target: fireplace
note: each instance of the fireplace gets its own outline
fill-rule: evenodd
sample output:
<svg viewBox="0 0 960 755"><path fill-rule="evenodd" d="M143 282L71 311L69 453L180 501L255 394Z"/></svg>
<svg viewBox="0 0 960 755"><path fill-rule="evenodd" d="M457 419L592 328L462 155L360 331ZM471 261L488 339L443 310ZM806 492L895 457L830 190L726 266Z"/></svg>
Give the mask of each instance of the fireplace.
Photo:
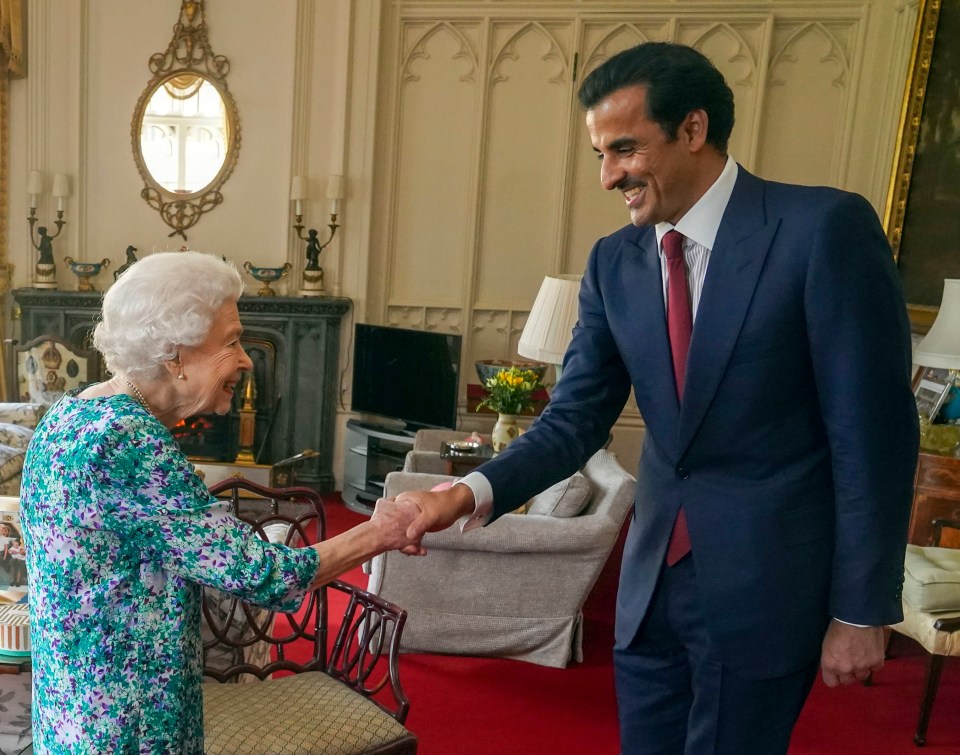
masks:
<svg viewBox="0 0 960 755"><path fill-rule="evenodd" d="M319 453L297 466L293 482L326 491L334 489L333 461L336 409L339 390L340 324L350 305L350 299L329 297L304 298L243 296L238 305L244 329L243 344L253 363L254 413L252 451L255 463L273 464L309 449ZM22 342L43 334L56 334L80 348L89 348L89 335L100 309L100 292L70 292L24 288L11 292L20 312ZM242 383L238 387L231 410L226 416L204 415L190 418L176 433L184 452L193 459L233 463L240 449L240 418ZM103 366L98 364L97 371L104 378Z"/></svg>

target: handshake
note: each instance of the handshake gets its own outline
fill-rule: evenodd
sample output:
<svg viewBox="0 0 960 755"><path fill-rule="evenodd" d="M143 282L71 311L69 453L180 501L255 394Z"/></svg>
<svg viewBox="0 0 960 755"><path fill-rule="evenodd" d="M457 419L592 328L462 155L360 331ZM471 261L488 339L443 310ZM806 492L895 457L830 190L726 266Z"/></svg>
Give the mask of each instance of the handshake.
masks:
<svg viewBox="0 0 960 755"><path fill-rule="evenodd" d="M381 552L389 550L397 550L408 555L426 555L426 551L421 542L424 533L445 529L462 517L473 513L475 504L472 490L465 485L456 485L446 490L405 492L394 498L382 498L377 501L370 523L375 526Z"/></svg>

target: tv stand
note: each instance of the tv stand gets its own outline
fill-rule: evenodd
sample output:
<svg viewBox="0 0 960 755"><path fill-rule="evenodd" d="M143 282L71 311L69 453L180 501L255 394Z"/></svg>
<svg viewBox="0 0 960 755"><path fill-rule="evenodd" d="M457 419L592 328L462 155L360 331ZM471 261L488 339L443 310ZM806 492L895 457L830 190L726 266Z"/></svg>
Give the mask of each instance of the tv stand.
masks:
<svg viewBox="0 0 960 755"><path fill-rule="evenodd" d="M398 426L389 428L358 420L351 419L346 422L345 449L344 487L342 493L343 501L348 508L359 513L372 514L376 500L383 496L384 480L389 472L401 470L407 453L413 446L415 433Z"/></svg>

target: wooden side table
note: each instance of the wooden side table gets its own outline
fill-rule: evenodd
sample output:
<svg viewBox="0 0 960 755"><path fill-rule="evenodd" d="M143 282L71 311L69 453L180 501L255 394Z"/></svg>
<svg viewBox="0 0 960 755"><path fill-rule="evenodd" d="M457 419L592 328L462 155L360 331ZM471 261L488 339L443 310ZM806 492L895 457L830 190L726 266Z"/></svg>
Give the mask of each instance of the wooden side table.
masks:
<svg viewBox="0 0 960 755"><path fill-rule="evenodd" d="M31 660L29 656L25 657L18 657L2 654L0 657L0 674L18 674L31 671Z"/></svg>
<svg viewBox="0 0 960 755"><path fill-rule="evenodd" d="M960 519L960 458L921 452L919 456L915 482L913 503L908 532L908 543L924 546L931 545L933 532L930 524L933 519L940 518ZM960 536L954 531L944 529L941 543L943 547L960 548Z"/></svg>

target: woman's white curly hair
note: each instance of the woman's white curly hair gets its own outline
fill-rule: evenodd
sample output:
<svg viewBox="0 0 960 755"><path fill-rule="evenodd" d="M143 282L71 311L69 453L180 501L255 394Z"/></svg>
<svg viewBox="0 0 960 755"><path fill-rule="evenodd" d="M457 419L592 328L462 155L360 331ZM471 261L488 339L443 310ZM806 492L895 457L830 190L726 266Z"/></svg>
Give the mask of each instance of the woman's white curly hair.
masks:
<svg viewBox="0 0 960 755"><path fill-rule="evenodd" d="M205 340L211 329L216 311L227 302L238 300L244 288L241 276L232 264L214 255L188 251L155 253L140 260L124 272L104 296L101 317L93 332L93 344L103 357L110 373L145 379L157 379L162 373L163 363L176 359L180 346L197 346Z"/></svg>

